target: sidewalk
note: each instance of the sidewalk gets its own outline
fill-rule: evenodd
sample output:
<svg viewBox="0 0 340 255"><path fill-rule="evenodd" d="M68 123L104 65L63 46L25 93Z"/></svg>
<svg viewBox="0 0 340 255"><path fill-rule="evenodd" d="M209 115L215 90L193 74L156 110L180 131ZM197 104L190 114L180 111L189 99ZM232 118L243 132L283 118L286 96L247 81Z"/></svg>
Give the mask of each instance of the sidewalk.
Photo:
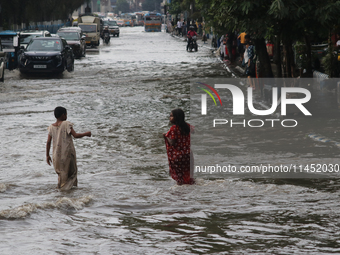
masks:
<svg viewBox="0 0 340 255"><path fill-rule="evenodd" d="M222 60L217 52L217 48L211 46L212 44L212 39L210 38L205 42L202 41L202 37L199 36L197 40L197 44L200 49L200 47L205 48L211 50L211 51L222 65L232 76L233 77L237 78L242 77L246 77L245 72L246 68L241 65L240 57L237 57L233 64L232 64L228 61L224 61ZM176 38L181 40L186 41L186 35L182 36L175 35L174 33L168 33L172 36ZM277 77L277 68L275 64L271 63L273 73L274 77Z"/></svg>
<svg viewBox="0 0 340 255"><path fill-rule="evenodd" d="M205 42L202 41L202 37L199 36L197 40L197 44L200 49L200 47L205 48L211 50L212 54L215 54L216 57L227 71L228 72L233 76L231 77L240 77L243 72L244 74L245 70L238 66L235 67L236 70L238 70L237 72L233 71L233 68L229 68L229 66L226 62L222 61L220 57L216 54L217 48L211 46L212 44L212 39L210 38ZM186 35L182 36L175 35L174 33L169 33L169 35L178 39L185 41L187 40L187 36Z"/></svg>

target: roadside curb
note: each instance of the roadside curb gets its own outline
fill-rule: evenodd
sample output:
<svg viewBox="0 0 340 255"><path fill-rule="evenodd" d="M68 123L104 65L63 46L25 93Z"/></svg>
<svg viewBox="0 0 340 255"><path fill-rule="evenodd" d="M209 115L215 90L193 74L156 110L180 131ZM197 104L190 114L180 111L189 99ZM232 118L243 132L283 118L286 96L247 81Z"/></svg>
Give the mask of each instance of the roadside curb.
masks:
<svg viewBox="0 0 340 255"><path fill-rule="evenodd" d="M240 78L240 77L236 72L232 71L226 63L222 60L221 60L219 56L216 56L216 57L221 64L223 65L224 69L231 74L233 78ZM213 54L217 49L217 48L212 47L208 46L211 41L211 39L208 39L207 41L208 43L199 44L197 43L198 46L204 48L211 50ZM186 37L182 37L175 35L171 33L169 33L169 35L180 40L186 41ZM243 68L237 65L236 64L235 69L241 73L243 73L246 71Z"/></svg>

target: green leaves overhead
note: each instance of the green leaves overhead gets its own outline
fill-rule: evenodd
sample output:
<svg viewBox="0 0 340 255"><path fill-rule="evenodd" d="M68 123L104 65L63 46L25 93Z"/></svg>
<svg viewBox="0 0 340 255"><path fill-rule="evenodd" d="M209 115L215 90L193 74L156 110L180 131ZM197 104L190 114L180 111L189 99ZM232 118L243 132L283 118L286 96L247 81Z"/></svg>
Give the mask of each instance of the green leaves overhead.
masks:
<svg viewBox="0 0 340 255"><path fill-rule="evenodd" d="M62 20L66 20L71 13L87 1L83 0L9 0L0 0L2 18L4 23L5 22L18 24L30 22L48 21L61 19Z"/></svg>
<svg viewBox="0 0 340 255"><path fill-rule="evenodd" d="M116 5L116 7L115 12L118 13L119 13L119 11L123 13L126 13L130 11L130 7L129 3L125 0L117 0Z"/></svg>
<svg viewBox="0 0 340 255"><path fill-rule="evenodd" d="M243 31L245 30L257 37L268 37L282 32L290 37L298 39L305 33L324 33L339 23L340 1L330 0L259 0L255 1L251 0L196 0L197 6L201 9L201 13L207 23L217 25L216 29L221 31L238 29Z"/></svg>

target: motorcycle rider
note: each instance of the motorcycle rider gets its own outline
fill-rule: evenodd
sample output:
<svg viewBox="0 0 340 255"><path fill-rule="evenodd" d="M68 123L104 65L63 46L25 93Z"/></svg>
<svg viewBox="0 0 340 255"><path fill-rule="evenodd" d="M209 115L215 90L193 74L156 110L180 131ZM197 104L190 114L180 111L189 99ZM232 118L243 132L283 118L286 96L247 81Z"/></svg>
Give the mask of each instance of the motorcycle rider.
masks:
<svg viewBox="0 0 340 255"><path fill-rule="evenodd" d="M197 34L194 30L194 26L190 26L189 29L190 29L187 34L188 41L187 42L187 51L192 40L193 36L197 36Z"/></svg>
<svg viewBox="0 0 340 255"><path fill-rule="evenodd" d="M107 26L105 26L103 30L102 36L103 35L102 39L104 40L105 36L105 34L108 34L108 42L110 42L110 36L109 27Z"/></svg>

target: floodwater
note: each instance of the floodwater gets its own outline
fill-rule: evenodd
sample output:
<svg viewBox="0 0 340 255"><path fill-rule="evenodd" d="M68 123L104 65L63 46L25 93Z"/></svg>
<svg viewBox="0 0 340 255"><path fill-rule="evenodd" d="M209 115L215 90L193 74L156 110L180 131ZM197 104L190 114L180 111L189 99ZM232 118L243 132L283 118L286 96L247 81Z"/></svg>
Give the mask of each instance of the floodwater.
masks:
<svg viewBox="0 0 340 255"><path fill-rule="evenodd" d="M340 252L339 190L340 182L336 179L297 179L293 180L273 179L233 179L198 176L196 185L177 186L168 174L168 164L162 134L169 129L168 117L171 110L178 107L183 107L190 121L190 83L192 79L203 77L221 78L229 75L209 49L201 47L197 53L186 53L184 41L164 33L144 33L140 27L132 28L121 28L121 37L111 39L110 45L100 45L97 50L88 51L86 59L76 60L74 72L57 77L22 77L18 71L6 72L4 84L0 84L1 145L0 150L0 254L236 254L327 254ZM92 131L93 136L75 140L78 164L78 187L66 192L56 190L57 176L53 168L45 163L45 148L47 136L47 127L54 122L53 109L57 106L64 106L68 111L68 120L74 123L75 132ZM303 137L300 142L301 147L310 146L334 159L338 158L339 148ZM253 158L244 153L240 156L233 152L230 162L249 163ZM282 154L281 159L290 154L288 150L271 152L269 138L265 152L270 156ZM336 138L334 130L338 123L336 118L330 120L332 127L325 130ZM285 137L300 138L292 130ZM243 142L247 139L247 134L242 133ZM235 140L241 138L233 133ZM235 148L242 152L243 147Z"/></svg>

